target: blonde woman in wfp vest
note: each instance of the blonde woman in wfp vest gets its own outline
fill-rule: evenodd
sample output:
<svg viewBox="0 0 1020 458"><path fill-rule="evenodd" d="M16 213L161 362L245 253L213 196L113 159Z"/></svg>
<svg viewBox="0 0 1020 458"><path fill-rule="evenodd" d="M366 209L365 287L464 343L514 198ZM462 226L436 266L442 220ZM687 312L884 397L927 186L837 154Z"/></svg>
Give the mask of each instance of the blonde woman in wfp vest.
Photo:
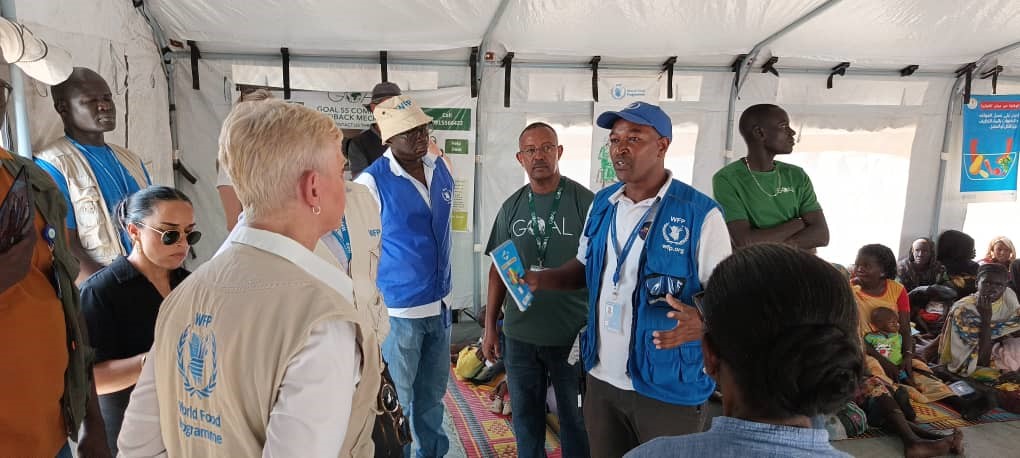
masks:
<svg viewBox="0 0 1020 458"><path fill-rule="evenodd" d="M219 161L227 170L247 218L229 248L197 270L165 300L156 324L155 341L126 413L119 441L121 456L263 456L298 457L371 456L374 450L371 436L381 369L375 333L354 305L351 277L312 252L318 240L338 227L345 208L344 162L340 150L341 134L329 117L300 105L269 100L238 104L224 122L220 137Z"/></svg>

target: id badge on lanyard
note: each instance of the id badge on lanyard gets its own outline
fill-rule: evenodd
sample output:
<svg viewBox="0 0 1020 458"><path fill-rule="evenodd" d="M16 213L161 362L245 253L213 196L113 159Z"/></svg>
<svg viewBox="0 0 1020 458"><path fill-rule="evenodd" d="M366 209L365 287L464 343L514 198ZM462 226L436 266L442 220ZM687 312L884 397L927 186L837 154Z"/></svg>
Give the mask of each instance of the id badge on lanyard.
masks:
<svg viewBox="0 0 1020 458"><path fill-rule="evenodd" d="M604 306L602 321L608 331L623 334L623 309L625 305L619 289L622 269L630 252L634 245L645 222L654 217L660 202L658 197L636 224L623 247L619 247L616 220L619 203L613 207L611 221L611 235L614 251L617 257L615 269L612 280L612 293L610 298ZM623 292L628 295L633 292Z"/></svg>

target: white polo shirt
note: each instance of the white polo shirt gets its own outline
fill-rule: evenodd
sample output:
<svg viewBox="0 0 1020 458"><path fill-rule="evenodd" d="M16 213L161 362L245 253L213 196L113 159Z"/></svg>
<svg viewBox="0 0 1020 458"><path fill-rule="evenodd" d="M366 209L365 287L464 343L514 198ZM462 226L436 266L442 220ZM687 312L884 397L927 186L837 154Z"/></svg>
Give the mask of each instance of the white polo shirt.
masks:
<svg viewBox="0 0 1020 458"><path fill-rule="evenodd" d="M592 376L623 390L634 390L633 385L627 372L633 311L632 294L637 285L641 254L645 248L644 244L635 243L635 249L631 249L621 269L618 297L616 301L622 308L622 333L609 331L604 320L600 320L598 331L598 347L599 363L589 372ZM730 255L732 251L730 237L721 211L717 208L710 211L705 218L701 230L700 237L695 246L700 281L704 286L717 264ZM636 203L624 195L625 185L608 198L611 204L618 205L615 220L618 246L623 247L632 232L655 201L665 195L672 181L672 174L667 171L670 177L655 196ZM607 240L605 263L598 303L600 316L606 316L605 308L612 297L614 272L617 258L611 235ZM588 239L582 232L579 243L577 258L583 265L586 261Z"/></svg>

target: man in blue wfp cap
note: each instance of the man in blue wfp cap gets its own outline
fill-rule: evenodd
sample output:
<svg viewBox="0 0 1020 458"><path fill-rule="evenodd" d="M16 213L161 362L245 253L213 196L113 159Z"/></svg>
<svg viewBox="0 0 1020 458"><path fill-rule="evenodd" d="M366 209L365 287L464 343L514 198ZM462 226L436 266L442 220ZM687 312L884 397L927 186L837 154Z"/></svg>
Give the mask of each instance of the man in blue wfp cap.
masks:
<svg viewBox="0 0 1020 458"><path fill-rule="evenodd" d="M701 292L716 264L731 253L730 238L718 203L690 186L672 178L671 172L665 169L664 160L673 135L670 117L658 106L639 101L621 110L602 113L597 119L597 126L610 130L610 158L621 183L614 184L596 194L581 237L577 257L556 269L527 273L525 280L533 290L589 288L590 309L586 328L581 335L581 357L588 376L583 411L593 456L617 457L656 437L701 432L706 417L703 406L716 385L704 372L701 348L702 322L693 297Z"/></svg>

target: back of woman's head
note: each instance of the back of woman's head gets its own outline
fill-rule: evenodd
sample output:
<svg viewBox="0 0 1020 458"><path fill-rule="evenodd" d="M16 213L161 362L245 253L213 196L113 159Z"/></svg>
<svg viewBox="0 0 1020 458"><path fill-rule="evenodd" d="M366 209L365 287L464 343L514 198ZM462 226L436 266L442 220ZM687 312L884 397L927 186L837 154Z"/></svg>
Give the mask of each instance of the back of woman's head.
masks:
<svg viewBox="0 0 1020 458"><path fill-rule="evenodd" d="M157 185L153 185L142 189L130 195L119 202L115 210L115 214L121 230L127 232L127 225L140 223L147 217L154 213L158 204L162 202L173 201L183 201L191 204L190 199L182 192L175 188Z"/></svg>
<svg viewBox="0 0 1020 458"><path fill-rule="evenodd" d="M263 101L253 102L247 101L236 104L224 121L220 132L218 161L226 170L247 218L254 221L266 214L283 208L299 197L297 183L306 171L327 173L333 151L339 157L342 134L331 117L305 106L271 98Z"/></svg>
<svg viewBox="0 0 1020 458"><path fill-rule="evenodd" d="M895 255L890 248L880 244L869 244L862 247L858 252L858 257L867 256L874 258L878 263L882 270L882 272L887 279L895 279L897 274L896 260Z"/></svg>
<svg viewBox="0 0 1020 458"><path fill-rule="evenodd" d="M937 259L942 263L950 262L969 261L974 257L975 243L973 238L965 233L955 230L946 230L939 236L937 246Z"/></svg>
<svg viewBox="0 0 1020 458"><path fill-rule="evenodd" d="M828 263L806 252L779 244L759 244L740 250L717 266L710 279L703 300L706 328L706 343L732 374L743 395L742 399L764 418L778 418L834 412L853 396L863 371L862 349L858 334L858 311L849 283Z"/></svg>

